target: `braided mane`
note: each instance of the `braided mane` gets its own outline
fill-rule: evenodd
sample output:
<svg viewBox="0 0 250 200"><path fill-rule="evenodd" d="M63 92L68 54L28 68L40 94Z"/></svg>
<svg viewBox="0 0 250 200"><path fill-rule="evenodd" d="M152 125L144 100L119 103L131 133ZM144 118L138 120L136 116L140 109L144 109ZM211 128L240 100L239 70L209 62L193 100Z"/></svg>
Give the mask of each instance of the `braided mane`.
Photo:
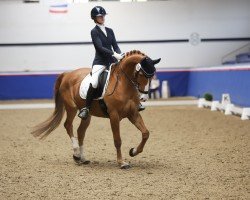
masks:
<svg viewBox="0 0 250 200"><path fill-rule="evenodd" d="M129 57L137 54L138 55L147 56L145 54L138 50L132 50L130 51L125 53L125 55L119 62L115 63L115 66L119 65L121 62L122 61L125 59L129 58Z"/></svg>
<svg viewBox="0 0 250 200"><path fill-rule="evenodd" d="M138 50L133 50L131 51L126 53L124 58L128 57L132 55L137 54L144 56L146 56L146 55Z"/></svg>

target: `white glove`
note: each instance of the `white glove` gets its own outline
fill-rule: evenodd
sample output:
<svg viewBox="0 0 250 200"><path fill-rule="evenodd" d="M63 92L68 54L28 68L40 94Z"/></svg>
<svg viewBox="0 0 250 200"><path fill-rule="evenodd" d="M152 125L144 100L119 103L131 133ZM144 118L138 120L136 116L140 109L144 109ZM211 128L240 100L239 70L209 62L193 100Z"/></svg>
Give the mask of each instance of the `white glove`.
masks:
<svg viewBox="0 0 250 200"><path fill-rule="evenodd" d="M116 58L118 61L122 59L124 56L124 54L120 53L122 54L119 54L115 52L114 53L112 56Z"/></svg>
<svg viewBox="0 0 250 200"><path fill-rule="evenodd" d="M140 99L140 101L144 102L148 100L149 98L148 94L141 94Z"/></svg>

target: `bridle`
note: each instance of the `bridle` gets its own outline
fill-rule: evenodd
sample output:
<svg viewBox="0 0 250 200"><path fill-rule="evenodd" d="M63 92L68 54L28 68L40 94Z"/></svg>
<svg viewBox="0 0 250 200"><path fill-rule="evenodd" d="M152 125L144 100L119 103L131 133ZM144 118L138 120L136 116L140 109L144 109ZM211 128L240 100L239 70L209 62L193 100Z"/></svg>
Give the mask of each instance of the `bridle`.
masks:
<svg viewBox="0 0 250 200"><path fill-rule="evenodd" d="M144 94L148 95L149 93L149 87L151 82L151 78L155 75L155 67L153 66L154 68L150 70L148 65L148 58L149 60L149 64L150 62L154 64L150 58L146 57L140 62L141 63L136 64L136 67L134 75L132 78L129 76L128 75L119 64L121 61L121 60L114 64L117 65L118 65L118 71L116 74L116 82L112 92L107 95L108 96L112 95L115 91L116 89L121 75L124 75L125 77L134 88L141 93ZM140 89L140 84L138 81L138 77L140 72L142 72L144 76L144 77L148 79L148 82L146 86L144 87L148 89L144 91ZM159 58L156 63L157 63L161 60Z"/></svg>
<svg viewBox="0 0 250 200"><path fill-rule="evenodd" d="M121 72L122 72L129 81L133 86L133 87L141 93L144 94L149 94L149 86L148 89L147 91L142 91L140 88L140 83L137 81L139 73L141 72L145 75L143 76L148 79L148 85L150 85L151 81L150 78L147 78L143 71L141 69L137 70L136 70L134 78L134 80L129 77L124 70L120 67L119 67Z"/></svg>

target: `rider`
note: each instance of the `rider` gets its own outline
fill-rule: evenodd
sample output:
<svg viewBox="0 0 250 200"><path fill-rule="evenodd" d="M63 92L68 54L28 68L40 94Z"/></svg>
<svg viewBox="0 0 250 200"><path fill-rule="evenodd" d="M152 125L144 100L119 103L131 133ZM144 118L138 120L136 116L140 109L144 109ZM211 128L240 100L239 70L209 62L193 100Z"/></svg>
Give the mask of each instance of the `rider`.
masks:
<svg viewBox="0 0 250 200"><path fill-rule="evenodd" d="M91 37L96 51L94 60L92 65L91 80L87 94L86 101L86 106L80 110L78 116L81 118L86 119L88 116L92 101L93 101L95 91L98 85L98 78L101 73L108 67L117 60L118 61L122 59L123 55L120 49L117 44L115 36L113 30L110 28L105 27L104 23L105 21L105 15L107 14L104 8L100 6L95 6L91 11L91 17L97 25L91 30ZM143 111L143 107L138 109ZM113 51L112 49L113 46Z"/></svg>

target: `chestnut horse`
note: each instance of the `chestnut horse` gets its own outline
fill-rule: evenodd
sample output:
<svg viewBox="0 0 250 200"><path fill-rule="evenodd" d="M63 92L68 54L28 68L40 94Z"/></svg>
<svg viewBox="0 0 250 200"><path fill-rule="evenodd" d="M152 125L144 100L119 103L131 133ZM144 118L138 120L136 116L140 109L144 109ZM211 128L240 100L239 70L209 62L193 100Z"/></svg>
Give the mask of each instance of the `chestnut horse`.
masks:
<svg viewBox="0 0 250 200"><path fill-rule="evenodd" d="M137 50L133 50L125 54L124 58L117 63L112 67L108 86L105 94L103 98L107 108L108 117L109 117L113 134L114 143L117 153L117 161L120 167L123 169L129 168L131 166L123 160L121 151L120 122L123 118L127 118L142 132L142 139L138 147L132 148L129 152L130 156L135 156L142 152L145 144L149 137L149 132L145 125L141 116L138 111L138 107L140 102L138 91L143 91L148 86L150 81L155 73L155 69L154 65L161 60L152 60L144 54ZM65 110L67 114L66 120L64 126L68 134L71 139L74 152L73 157L76 162L88 165L89 161L85 159L83 149L83 142L86 130L90 124L91 116L103 117L107 117L103 111L97 99L92 104L88 118L86 120L82 120L77 130L78 138L74 137L72 124L78 110L85 106L85 100L80 97L79 93L79 89L81 82L86 75L86 70L82 69L78 69L71 72L67 72L59 75L55 84L54 99L55 97L55 107L53 115L44 122L36 126L32 132L33 135L42 139L49 135L52 131L58 127L63 117Z"/></svg>

